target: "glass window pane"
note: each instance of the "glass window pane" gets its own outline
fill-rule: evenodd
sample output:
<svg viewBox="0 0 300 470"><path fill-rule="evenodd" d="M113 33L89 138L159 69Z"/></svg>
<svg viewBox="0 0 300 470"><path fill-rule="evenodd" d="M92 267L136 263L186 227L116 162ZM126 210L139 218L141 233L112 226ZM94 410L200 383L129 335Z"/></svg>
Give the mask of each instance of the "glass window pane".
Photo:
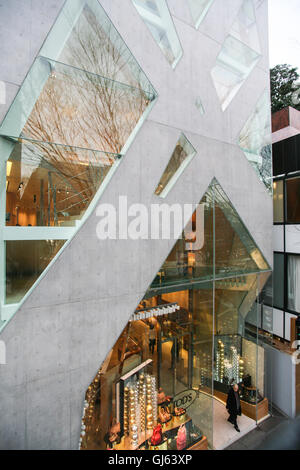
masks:
<svg viewBox="0 0 300 470"><path fill-rule="evenodd" d="M281 180L273 182L273 193L274 215L274 222L277 223L283 223L284 221L284 182Z"/></svg>
<svg viewBox="0 0 300 470"><path fill-rule="evenodd" d="M217 277L221 277L232 274L237 274L254 273L263 270L270 270L269 266L238 214L232 205L229 199L217 181L215 179L214 188L215 210L215 272Z"/></svg>
<svg viewBox="0 0 300 470"><path fill-rule="evenodd" d="M109 173L117 163L118 159L117 155L77 148L39 142L31 142L23 139L16 143L7 162L6 217L6 226L76 226L77 221L81 219L92 200Z"/></svg>
<svg viewBox="0 0 300 470"><path fill-rule="evenodd" d="M286 203L287 207L287 222L296 224L300 223L300 177L289 179L286 180L286 195L287 199Z"/></svg>
<svg viewBox="0 0 300 470"><path fill-rule="evenodd" d="M42 240L38 241L6 241L6 304L14 304L19 303L59 251L63 246L66 240Z"/></svg>
<svg viewBox="0 0 300 470"><path fill-rule="evenodd" d="M155 195L165 198L176 182L180 176L187 167L196 154L196 151L189 141L187 139L183 133L176 145L175 149L169 162L155 191Z"/></svg>
<svg viewBox="0 0 300 470"><path fill-rule="evenodd" d="M212 189L210 188L202 199L197 209L194 213L186 227L184 232L182 238L178 240L153 282L151 288L155 289L162 288L169 285L174 286L189 283L193 280L198 280L211 279L213 275L213 261L214 257L213 248L213 198L211 194Z"/></svg>
<svg viewBox="0 0 300 470"><path fill-rule="evenodd" d="M257 63L261 55L260 50L255 16L255 12L252 0L244 0L235 22L223 45L212 72L213 81L224 112Z"/></svg>
<svg viewBox="0 0 300 470"><path fill-rule="evenodd" d="M240 134L239 141L240 146L248 160L254 168L262 182L264 183L270 193L272 193L272 155L271 132L270 96L268 91L265 91L259 100L254 111L249 118Z"/></svg>
<svg viewBox="0 0 300 470"><path fill-rule="evenodd" d="M191 12L192 17L196 28L198 28L205 17L214 0L189 0L189 4Z"/></svg>
<svg viewBox="0 0 300 470"><path fill-rule="evenodd" d="M162 51L168 61L172 66L174 68L180 59L183 53L182 49L174 24L167 5L166 0L132 0L135 7L150 31L154 39Z"/></svg>
<svg viewBox="0 0 300 470"><path fill-rule="evenodd" d="M274 259L273 282L273 289L274 303L274 307L281 309L284 309L284 255L276 253L274 255Z"/></svg>
<svg viewBox="0 0 300 470"><path fill-rule="evenodd" d="M213 446L213 408L212 385L213 331L213 283L204 283L191 289L154 296L143 300L100 369L95 380L88 389L86 396L86 403L83 421L86 431L81 444L85 449L101 449L130 450L135 449L144 450L146 446L151 450L182 450L192 448ZM157 425L161 425L161 435L155 442L154 434ZM178 439L179 428L184 426L184 437ZM116 428L118 436L113 436L111 430L112 424Z"/></svg>
<svg viewBox="0 0 300 470"><path fill-rule="evenodd" d="M120 153L122 149L147 107L155 96L139 88L132 87L64 64L40 57L37 58L0 130L2 135L17 137L21 134L25 138L39 141L48 142L116 153ZM16 112L21 117L16 122Z"/></svg>
<svg viewBox="0 0 300 470"><path fill-rule="evenodd" d="M299 289L300 283L300 256L296 256L288 255L288 308L295 312L300 313L300 287Z"/></svg>

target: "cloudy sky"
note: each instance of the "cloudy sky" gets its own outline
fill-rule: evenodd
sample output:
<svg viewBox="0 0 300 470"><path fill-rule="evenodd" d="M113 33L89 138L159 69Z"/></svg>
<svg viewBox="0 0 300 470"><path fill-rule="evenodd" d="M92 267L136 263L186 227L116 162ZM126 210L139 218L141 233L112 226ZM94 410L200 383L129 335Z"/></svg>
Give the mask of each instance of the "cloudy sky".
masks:
<svg viewBox="0 0 300 470"><path fill-rule="evenodd" d="M300 73L300 0L269 0L269 18L270 40L270 63L273 68L274 65L286 63L298 67Z"/></svg>

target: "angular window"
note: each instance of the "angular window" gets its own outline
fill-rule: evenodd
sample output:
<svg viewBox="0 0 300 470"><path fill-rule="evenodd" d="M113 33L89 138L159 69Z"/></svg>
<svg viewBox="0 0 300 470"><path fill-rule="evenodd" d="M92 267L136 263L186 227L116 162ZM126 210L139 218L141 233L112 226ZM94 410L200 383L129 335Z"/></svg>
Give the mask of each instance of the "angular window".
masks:
<svg viewBox="0 0 300 470"><path fill-rule="evenodd" d="M6 304L18 304L40 276L51 261L63 246L66 240L40 240L36 241L29 240L25 241L6 241Z"/></svg>
<svg viewBox="0 0 300 470"><path fill-rule="evenodd" d="M300 177L295 178L286 179L286 195L287 199L286 203L287 209L287 218L286 222L293 224L300 224Z"/></svg>
<svg viewBox="0 0 300 470"><path fill-rule="evenodd" d="M192 17L196 28L198 28L205 17L214 0L189 0L189 4L191 12Z"/></svg>
<svg viewBox="0 0 300 470"><path fill-rule="evenodd" d="M272 193L272 154L271 131L270 95L268 91L265 91L258 102L254 111L246 123L240 134L239 141L240 146L248 160L254 168L262 182L264 183L270 193Z"/></svg>
<svg viewBox="0 0 300 470"><path fill-rule="evenodd" d="M244 0L235 22L229 34L226 38L211 74L223 111L225 111L237 93L256 65L261 55L254 6L252 0Z"/></svg>
<svg viewBox="0 0 300 470"><path fill-rule="evenodd" d="M221 278L239 276L238 284L244 282L242 275L264 271L269 271L270 267L225 193L218 182L214 179L185 229L182 238L178 240L161 269L154 280L151 289L156 289L193 282L198 281L210 280L214 277Z"/></svg>
<svg viewBox="0 0 300 470"><path fill-rule="evenodd" d="M215 179L213 186L214 190L213 194L215 211L215 273L217 277L220 276L235 274L244 274L261 271L270 270L269 266L264 257L259 249L227 196L218 182Z"/></svg>
<svg viewBox="0 0 300 470"><path fill-rule="evenodd" d="M232 381L243 384L241 398L244 415L256 420L258 404L263 416L268 416L268 400L265 396L265 363L264 348L258 345L258 329L255 324L249 324L250 316L257 320L259 309L257 293L261 291L271 270L215 178L185 229L185 236L178 240L146 294L130 317L127 325L102 365L86 393L85 398L80 445L81 449L148 450L171 450L224 448L224 432L214 425L215 413L226 414L225 404L229 386ZM229 268L222 271L218 265L220 261Z"/></svg>
<svg viewBox="0 0 300 470"><path fill-rule="evenodd" d="M278 180L273 183L273 194L274 216L274 223L283 223L284 221L284 184L283 180Z"/></svg>
<svg viewBox="0 0 300 470"><path fill-rule="evenodd" d="M173 68L176 66L182 56L183 52L170 12L167 5L166 0L132 0L135 7L143 20L149 29L154 39Z"/></svg>
<svg viewBox="0 0 300 470"><path fill-rule="evenodd" d="M118 161L118 155L49 143L37 142L19 139L14 146L7 163L6 204L6 226L50 226L65 227L75 226L82 217L101 186Z"/></svg>
<svg viewBox="0 0 300 470"><path fill-rule="evenodd" d="M183 133L176 145L175 149L169 162L155 191L155 195L165 198L180 176L189 164L196 154L196 150L194 148L184 135Z"/></svg>
<svg viewBox="0 0 300 470"><path fill-rule="evenodd" d="M204 115L205 114L205 110L201 99L200 97L197 97L195 103L195 105L199 111L201 115Z"/></svg>
<svg viewBox="0 0 300 470"><path fill-rule="evenodd" d="M6 165L6 192L4 188L5 181L3 177L0 206L6 209L0 222L0 249L3 250L7 240L7 302L17 303L32 286L63 244L74 235L100 197L135 135L158 96L151 84L99 2L92 0L67 0L3 121L0 127L0 158ZM28 258L24 258L18 246L22 239L28 246ZM1 301L5 304L4 276L0 277ZM12 308L7 308L7 317L14 313ZM0 262L4 263L5 257L0 255ZM6 267L0 267L4 274Z"/></svg>
<svg viewBox="0 0 300 470"><path fill-rule="evenodd" d="M17 96L8 115L0 129L2 135L25 138L40 141L117 153L121 152L131 134L148 106L154 98L154 94L132 86L109 79L48 59L38 57L29 73L23 86ZM26 120L26 114L32 105L32 96L37 93L38 97ZM17 114L21 119L15 120Z"/></svg>
<svg viewBox="0 0 300 470"><path fill-rule="evenodd" d="M300 291L299 287L300 283L300 256L288 255L288 309L294 312L300 313Z"/></svg>

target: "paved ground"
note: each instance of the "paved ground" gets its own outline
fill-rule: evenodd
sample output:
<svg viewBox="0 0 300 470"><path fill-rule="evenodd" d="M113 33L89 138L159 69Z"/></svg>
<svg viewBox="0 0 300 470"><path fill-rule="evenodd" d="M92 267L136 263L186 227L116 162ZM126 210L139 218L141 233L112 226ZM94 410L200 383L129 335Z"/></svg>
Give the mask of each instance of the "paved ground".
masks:
<svg viewBox="0 0 300 470"><path fill-rule="evenodd" d="M274 410L273 411L272 416L262 423L254 430L249 433L233 444L226 448L226 450L300 450L300 418L293 420L288 419Z"/></svg>
<svg viewBox="0 0 300 470"><path fill-rule="evenodd" d="M215 450L222 450L232 444L236 442L236 441L256 428L256 422L249 418L244 415L238 418L238 422L239 426L241 432L239 433L234 429L233 425L228 422L228 413L226 409L225 405L217 400L214 400L214 417L213 438L213 442Z"/></svg>

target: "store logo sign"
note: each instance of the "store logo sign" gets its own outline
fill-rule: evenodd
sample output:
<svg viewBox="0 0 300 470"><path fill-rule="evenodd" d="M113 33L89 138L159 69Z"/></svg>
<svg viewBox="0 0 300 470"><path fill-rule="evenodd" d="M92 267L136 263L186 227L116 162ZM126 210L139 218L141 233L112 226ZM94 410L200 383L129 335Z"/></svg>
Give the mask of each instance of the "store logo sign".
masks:
<svg viewBox="0 0 300 470"><path fill-rule="evenodd" d="M173 400L174 406L177 408L181 408L186 409L190 407L193 403L197 397L197 394L195 390L190 389L182 392L175 396Z"/></svg>

